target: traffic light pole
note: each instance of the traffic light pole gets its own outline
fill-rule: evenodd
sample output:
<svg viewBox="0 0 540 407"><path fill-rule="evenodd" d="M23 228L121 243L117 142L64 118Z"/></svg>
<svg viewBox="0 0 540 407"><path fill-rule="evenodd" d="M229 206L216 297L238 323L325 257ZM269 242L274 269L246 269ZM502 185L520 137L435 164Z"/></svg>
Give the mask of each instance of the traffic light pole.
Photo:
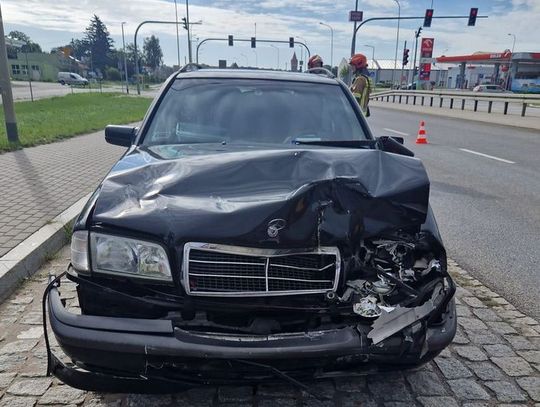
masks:
<svg viewBox="0 0 540 407"><path fill-rule="evenodd" d="M139 73L140 75L139 67L139 63L137 43L137 38L138 32L141 27L146 24L175 24L177 25L181 23L174 21L147 20L140 23L137 27L135 31L134 38L134 51L135 67L135 71L137 79L137 94L140 95L141 93L140 86Z"/></svg>
<svg viewBox="0 0 540 407"><path fill-rule="evenodd" d="M399 85L399 89L401 89L403 80L403 73L405 65L404 62L406 61L402 60L402 66L400 74ZM405 39L404 43L404 47L403 49L405 53L405 51L407 47L407 42ZM392 84L392 89L394 85L395 84Z"/></svg>
<svg viewBox="0 0 540 407"><path fill-rule="evenodd" d="M229 38L206 38L200 42L197 46L196 51L196 63L199 63L199 50L202 45L207 42L212 41L224 41L229 42ZM267 43L283 43L290 44L290 41L276 40L272 40L256 39L256 42ZM295 41L294 44L297 44L303 47L307 52L307 56L309 60L311 54L309 49L305 43L297 41ZM233 41L246 42L251 42L251 39L236 39L235 37Z"/></svg>
<svg viewBox="0 0 540 407"><path fill-rule="evenodd" d="M413 67L411 84L415 82L416 72L417 49L418 45L418 39L420 35L422 26L421 28L420 26L419 28L416 32L415 30L415 47L413 61Z"/></svg>
<svg viewBox="0 0 540 407"><path fill-rule="evenodd" d="M355 53L356 35L359 29L365 24L372 21L395 20L424 20L425 16L407 16L405 17L375 17L367 19L361 22L355 29L353 33L351 44L351 55L352 57ZM435 16L435 15L431 18L436 19L469 19L470 15L464 16ZM488 16L477 16L477 18L488 18Z"/></svg>

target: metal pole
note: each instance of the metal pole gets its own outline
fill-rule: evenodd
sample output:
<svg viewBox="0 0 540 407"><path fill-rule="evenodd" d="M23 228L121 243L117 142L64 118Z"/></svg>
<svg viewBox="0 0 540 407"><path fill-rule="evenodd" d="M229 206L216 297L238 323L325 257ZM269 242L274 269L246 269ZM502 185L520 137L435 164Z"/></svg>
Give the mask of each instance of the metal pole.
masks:
<svg viewBox="0 0 540 407"><path fill-rule="evenodd" d="M396 85L395 84L395 72L397 68L397 63L398 47L399 43L400 23L400 18L401 20L400 11L400 4L398 0L394 0L398 6L398 20L396 44L395 53L394 64L394 68L392 74L392 86Z"/></svg>
<svg viewBox="0 0 540 407"><path fill-rule="evenodd" d="M272 44L270 44L270 46L276 49L277 53L277 69L279 69L280 63L279 48Z"/></svg>
<svg viewBox="0 0 540 407"><path fill-rule="evenodd" d="M375 46L370 45L366 44L363 46L368 47L372 49L372 61L376 60L375 59Z"/></svg>
<svg viewBox="0 0 540 407"><path fill-rule="evenodd" d="M129 94L129 85L128 76L127 63L127 59L125 47L124 27L125 22L122 22L121 27L122 25L122 37L124 66L125 81L126 89L126 93Z"/></svg>
<svg viewBox="0 0 540 407"><path fill-rule="evenodd" d="M419 27L419 28L415 33L415 46L414 55L413 68L411 84L415 82L415 77L417 53L418 38L420 34L420 29L422 27Z"/></svg>
<svg viewBox="0 0 540 407"><path fill-rule="evenodd" d="M333 46L334 31L332 27L328 24L321 22L318 24L325 26L329 28L331 32L331 55L330 66L333 67L333 52L334 44Z"/></svg>
<svg viewBox="0 0 540 407"><path fill-rule="evenodd" d="M18 133L15 112L14 108L12 91L9 73L6 44L4 31L2 14L0 5L0 92L1 92L4 111L7 138L10 143L19 143Z"/></svg>
<svg viewBox="0 0 540 407"><path fill-rule="evenodd" d="M178 13L177 0L174 0L175 8L175 12L176 32L177 52L177 60L178 66L180 69L180 47L179 34L178 17Z"/></svg>
<svg viewBox="0 0 540 407"><path fill-rule="evenodd" d="M356 39L357 25L357 21L354 22L353 31L353 36L351 44L351 56L355 54ZM355 3L355 11L358 11L358 0L356 0Z"/></svg>
<svg viewBox="0 0 540 407"><path fill-rule="evenodd" d="M28 57L28 44L27 42L27 47L25 50L25 56L27 69L27 73L30 91L31 99L32 103L34 101L33 94L32 83L31 76L30 71L31 73L31 68L29 64Z"/></svg>
<svg viewBox="0 0 540 407"><path fill-rule="evenodd" d="M189 11L189 4L188 0L185 1L186 5L186 23L187 27L188 43L188 53L189 63L192 63L192 51L191 36L190 32L191 26L190 28Z"/></svg>
<svg viewBox="0 0 540 407"><path fill-rule="evenodd" d="M404 65L402 60L402 66L400 74L399 83L399 89L401 89L402 85L403 77ZM404 47L403 49L404 51L407 47L407 42L405 39L404 43Z"/></svg>

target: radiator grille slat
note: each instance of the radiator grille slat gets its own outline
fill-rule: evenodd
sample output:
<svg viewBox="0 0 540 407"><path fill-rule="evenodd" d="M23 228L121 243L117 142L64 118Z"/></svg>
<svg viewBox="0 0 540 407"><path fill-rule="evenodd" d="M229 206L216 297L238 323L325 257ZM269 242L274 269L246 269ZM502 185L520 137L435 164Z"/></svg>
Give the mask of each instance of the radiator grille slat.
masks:
<svg viewBox="0 0 540 407"><path fill-rule="evenodd" d="M279 251L197 243L188 243L184 249L183 274L184 287L189 294L194 295L253 296L286 295L313 293L322 293L336 290L339 276L340 260L338 248L324 248L317 251Z"/></svg>

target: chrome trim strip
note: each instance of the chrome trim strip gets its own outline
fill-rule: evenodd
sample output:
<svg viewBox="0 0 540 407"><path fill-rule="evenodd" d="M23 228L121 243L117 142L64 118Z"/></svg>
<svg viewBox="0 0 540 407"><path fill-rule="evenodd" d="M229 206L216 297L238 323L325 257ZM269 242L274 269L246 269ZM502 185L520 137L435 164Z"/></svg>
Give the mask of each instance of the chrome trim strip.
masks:
<svg viewBox="0 0 540 407"><path fill-rule="evenodd" d="M310 268L293 266L276 264L273 264L270 266L275 267L279 267L293 269L299 270L316 271L323 271L333 266L335 264L328 264L328 265L321 268Z"/></svg>
<svg viewBox="0 0 540 407"><path fill-rule="evenodd" d="M267 249L243 247L210 243L194 242L189 242L184 245L183 254L181 281L187 294L192 296L235 297L271 296L313 294L325 293L331 291L335 292L337 289L341 272L341 257L338 247L322 247L310 249ZM189 284L189 255L191 249L228 254L235 254L249 256L266 257L265 271L267 284L266 285L266 291L242 291L238 292L218 291L214 292L208 291L201 292L191 291ZM276 280L285 280L285 278L275 277L268 277L268 269L270 265L270 258L303 254L323 254L335 256L335 278L331 289L294 290L278 291L269 291L268 283L269 279ZM257 278L250 276L230 276L238 278ZM306 282L321 282L319 281L309 280ZM224 275L219 275L215 277L227 277ZM328 282L333 280L323 280L323 282ZM207 273L201 276L209 276ZM331 265L327 265L323 270Z"/></svg>
<svg viewBox="0 0 540 407"><path fill-rule="evenodd" d="M236 262L216 261L195 260L190 259L189 262L196 263L218 264L227 264L246 265L252 265L263 266L267 263L254 263L240 262Z"/></svg>

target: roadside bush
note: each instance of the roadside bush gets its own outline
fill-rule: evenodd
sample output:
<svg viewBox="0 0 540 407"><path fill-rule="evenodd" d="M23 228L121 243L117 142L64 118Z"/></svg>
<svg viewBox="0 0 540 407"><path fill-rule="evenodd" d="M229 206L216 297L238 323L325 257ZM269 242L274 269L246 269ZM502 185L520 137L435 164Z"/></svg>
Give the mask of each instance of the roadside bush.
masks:
<svg viewBox="0 0 540 407"><path fill-rule="evenodd" d="M105 75L107 80L118 81L122 80L121 79L121 75L120 71L116 68L112 67L107 67L105 71Z"/></svg>

